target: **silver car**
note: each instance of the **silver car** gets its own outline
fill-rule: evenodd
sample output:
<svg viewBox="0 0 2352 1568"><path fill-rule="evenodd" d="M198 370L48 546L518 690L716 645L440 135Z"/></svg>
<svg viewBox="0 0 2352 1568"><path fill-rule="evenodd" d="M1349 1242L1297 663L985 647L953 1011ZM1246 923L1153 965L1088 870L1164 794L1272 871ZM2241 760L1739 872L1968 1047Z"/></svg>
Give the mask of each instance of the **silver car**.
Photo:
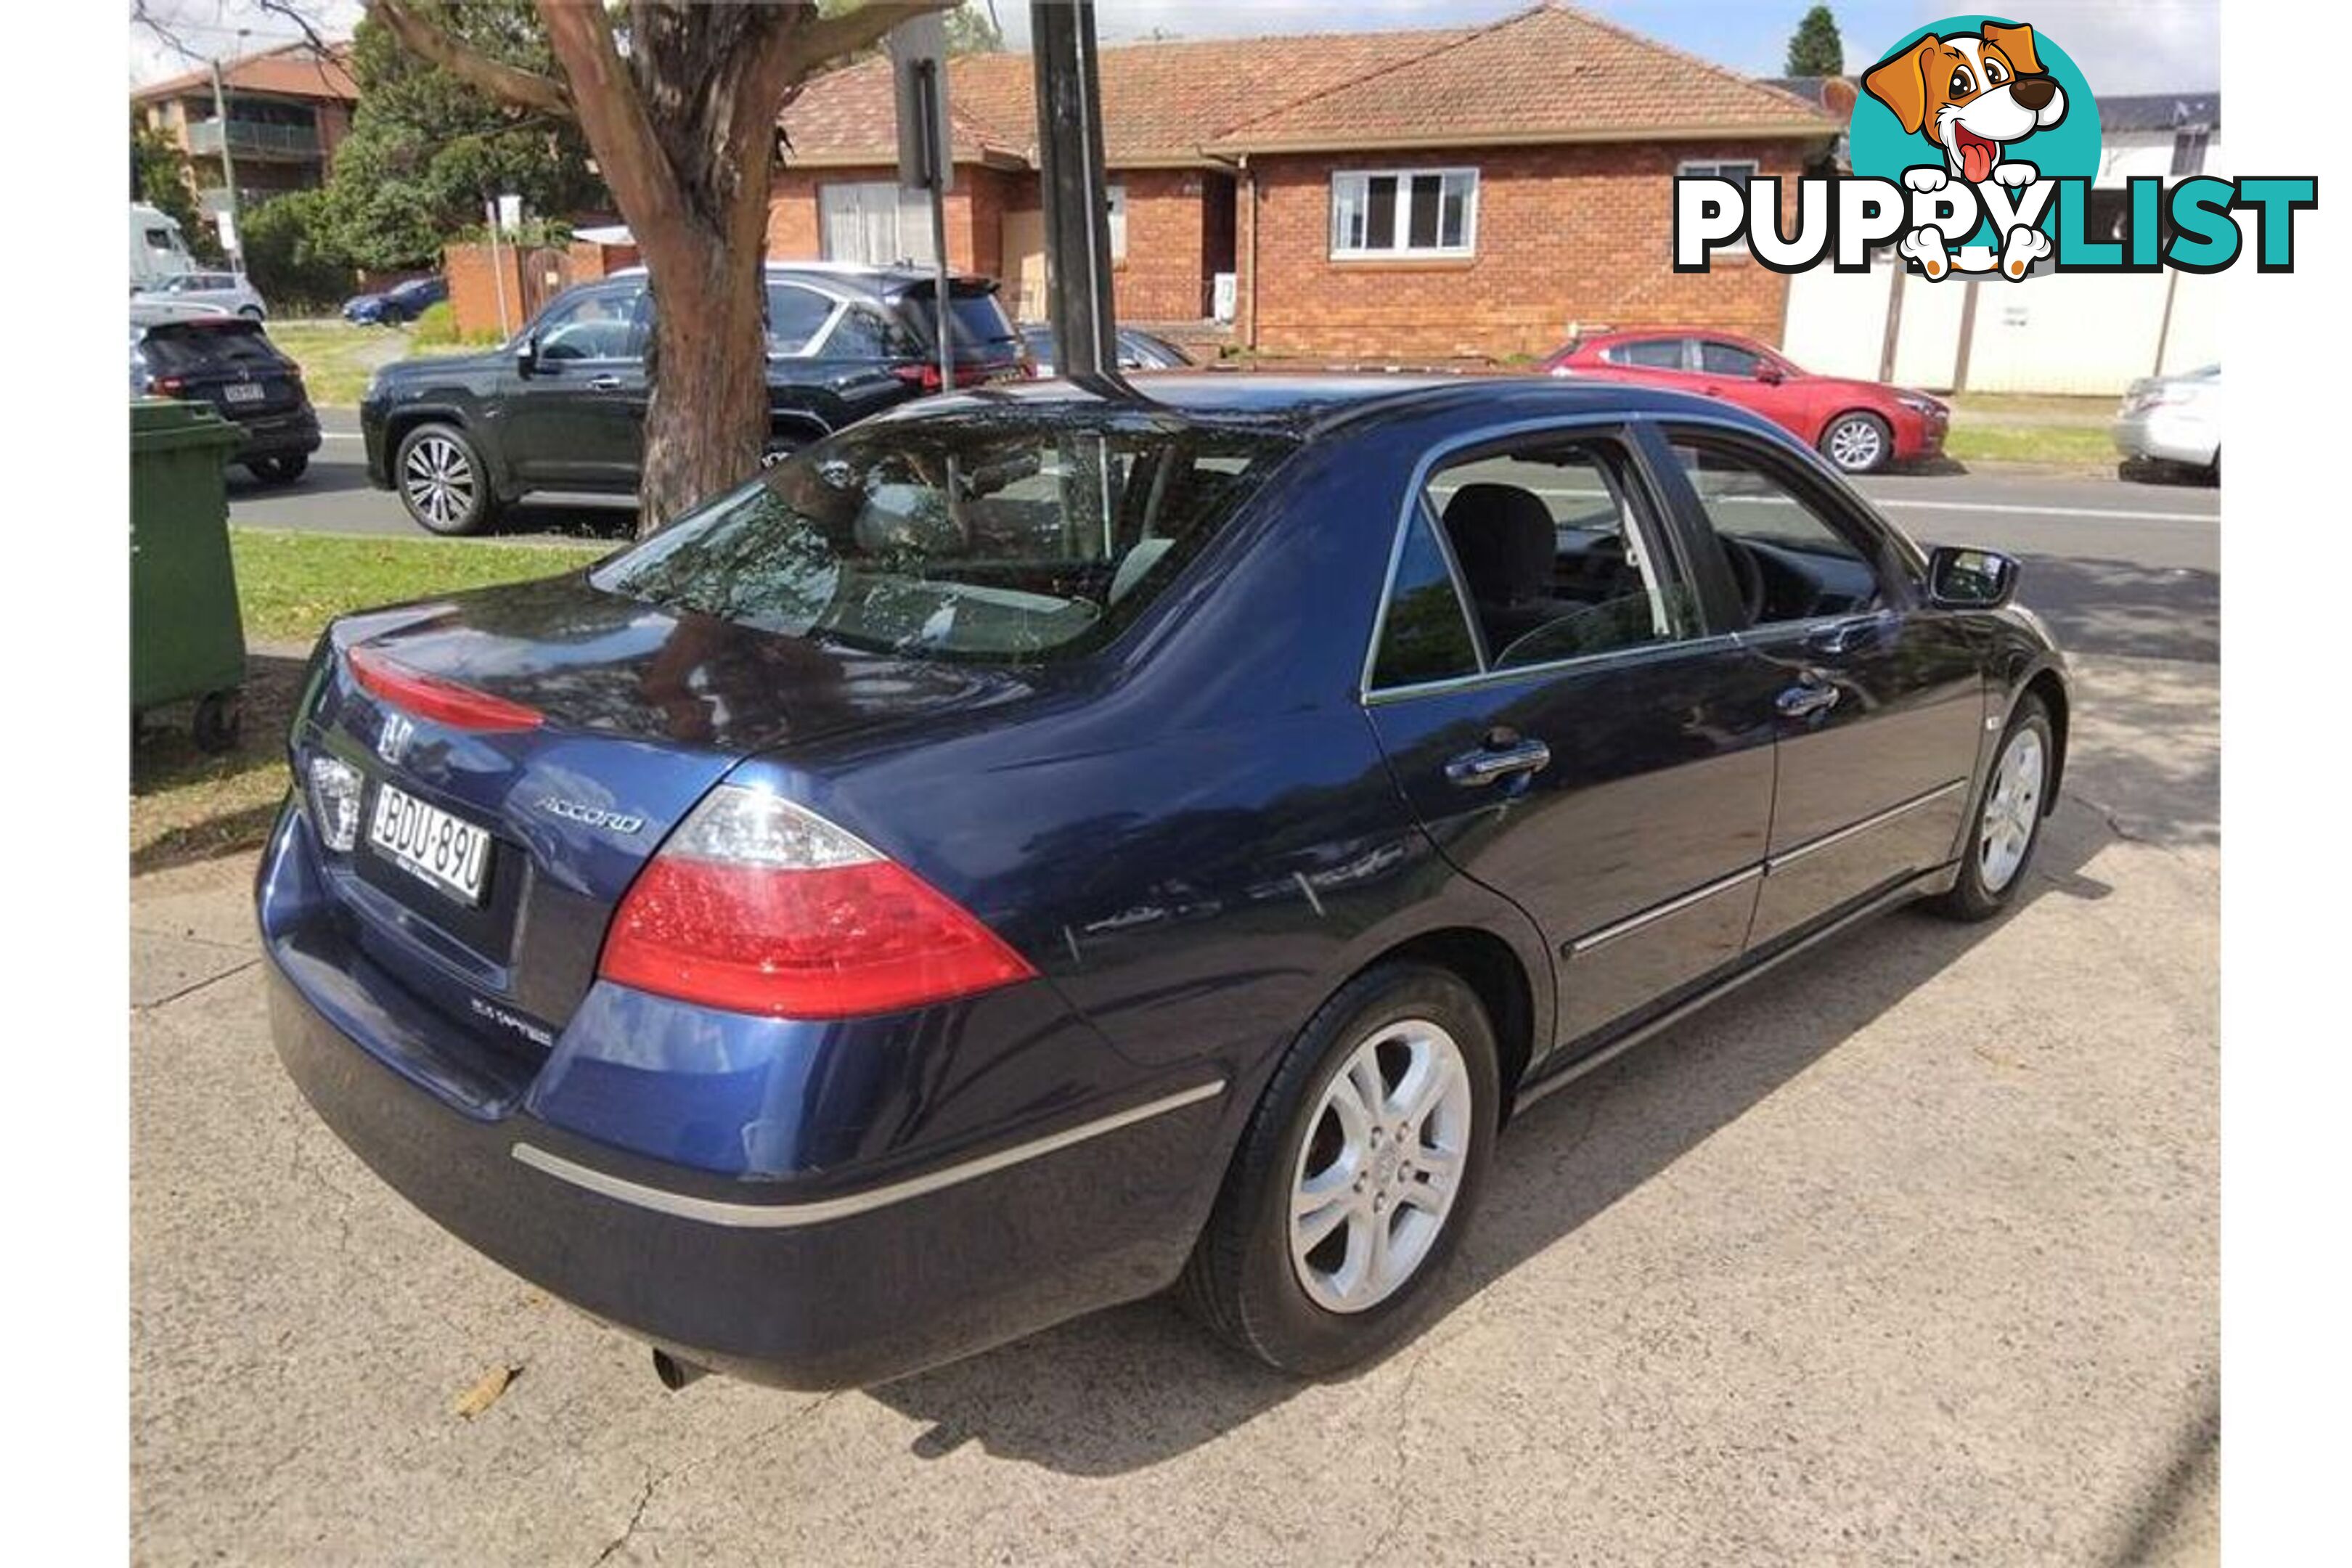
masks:
<svg viewBox="0 0 2352 1568"><path fill-rule="evenodd" d="M2116 447L2127 462L2153 461L2198 468L2217 483L2220 476L2221 421L2221 372L2218 363L2167 376L2142 378L2129 386L2111 431Z"/></svg>
<svg viewBox="0 0 2352 1568"><path fill-rule="evenodd" d="M227 312L257 320L267 319L267 302L243 274L223 271L203 271L179 274L133 291L133 300L215 305Z"/></svg>

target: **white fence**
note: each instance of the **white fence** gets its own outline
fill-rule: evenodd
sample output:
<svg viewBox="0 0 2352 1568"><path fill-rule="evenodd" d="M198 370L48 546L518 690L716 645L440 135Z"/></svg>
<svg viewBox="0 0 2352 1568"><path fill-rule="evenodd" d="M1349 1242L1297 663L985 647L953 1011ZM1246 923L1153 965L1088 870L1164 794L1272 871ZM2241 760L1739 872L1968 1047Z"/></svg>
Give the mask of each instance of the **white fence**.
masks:
<svg viewBox="0 0 2352 1568"><path fill-rule="evenodd" d="M2220 358L2221 294L2217 277L2194 274L2050 274L2023 280L1901 278L1891 261L1853 275L1816 268L1790 279L1782 348L1796 363L1819 373L1886 380L1932 390L2113 395L2139 376L2194 368ZM1889 314L1896 316L1889 363Z"/></svg>

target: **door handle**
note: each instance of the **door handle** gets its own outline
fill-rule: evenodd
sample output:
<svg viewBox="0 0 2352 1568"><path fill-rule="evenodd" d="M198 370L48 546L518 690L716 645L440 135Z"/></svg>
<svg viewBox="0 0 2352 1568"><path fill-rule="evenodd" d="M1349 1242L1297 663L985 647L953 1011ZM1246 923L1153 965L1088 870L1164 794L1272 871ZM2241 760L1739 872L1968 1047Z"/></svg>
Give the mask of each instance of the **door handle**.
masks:
<svg viewBox="0 0 2352 1568"><path fill-rule="evenodd" d="M1807 638L1808 647L1828 657L1841 657L1874 644L1879 640L1885 623L1883 616L1874 615L1839 622L1817 630Z"/></svg>
<svg viewBox="0 0 2352 1568"><path fill-rule="evenodd" d="M1777 695L1776 707L1781 716L1791 719L1807 719L1833 708L1840 699L1840 689L1832 685L1807 682L1785 689Z"/></svg>
<svg viewBox="0 0 2352 1568"><path fill-rule="evenodd" d="M606 374L593 377L587 384L591 390L604 391L613 391L619 390L623 384L621 377L616 374Z"/></svg>
<svg viewBox="0 0 2352 1568"><path fill-rule="evenodd" d="M1498 747L1489 746L1458 755L1445 764L1446 778L1455 785L1467 788L1484 787L1516 773L1538 772L1549 765L1551 752L1540 740L1526 740Z"/></svg>

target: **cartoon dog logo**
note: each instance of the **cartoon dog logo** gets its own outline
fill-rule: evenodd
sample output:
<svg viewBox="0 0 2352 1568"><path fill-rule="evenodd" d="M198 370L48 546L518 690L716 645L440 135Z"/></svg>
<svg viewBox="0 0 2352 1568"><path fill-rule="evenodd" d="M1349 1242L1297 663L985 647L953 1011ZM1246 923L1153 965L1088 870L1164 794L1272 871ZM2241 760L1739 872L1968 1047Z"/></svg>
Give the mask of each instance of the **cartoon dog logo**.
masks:
<svg viewBox="0 0 2352 1568"><path fill-rule="evenodd" d="M2017 189L2040 177L2034 163L2008 157L2009 147L2063 121L2068 106L2063 89L2039 64L2032 26L1986 22L1977 34L1928 35L1864 73L1864 89L1893 111L1907 133L1925 135L1945 153L1945 167L1919 166L1905 171L1905 184L1916 191L1940 190L1954 175L1974 185L1990 180ZM2000 271L2016 279L2053 248L2047 234L2022 224L2004 237L1999 260ZM1923 226L1907 233L1897 248L1920 261L1930 278L1938 278L1952 263L1936 229ZM1993 258L1964 251L1959 264L1967 270L1990 270Z"/></svg>

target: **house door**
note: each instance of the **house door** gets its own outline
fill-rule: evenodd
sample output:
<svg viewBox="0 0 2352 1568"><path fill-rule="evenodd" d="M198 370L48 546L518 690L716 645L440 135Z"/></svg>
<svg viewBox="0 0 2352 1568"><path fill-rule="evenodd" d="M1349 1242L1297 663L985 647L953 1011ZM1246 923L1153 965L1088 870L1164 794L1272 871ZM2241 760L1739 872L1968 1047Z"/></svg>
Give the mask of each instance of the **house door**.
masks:
<svg viewBox="0 0 2352 1568"><path fill-rule="evenodd" d="M1015 322L1043 321L1047 316L1047 285L1042 209L1008 210L1003 216L1001 231L1002 264L1009 283L1011 298L1005 301Z"/></svg>

